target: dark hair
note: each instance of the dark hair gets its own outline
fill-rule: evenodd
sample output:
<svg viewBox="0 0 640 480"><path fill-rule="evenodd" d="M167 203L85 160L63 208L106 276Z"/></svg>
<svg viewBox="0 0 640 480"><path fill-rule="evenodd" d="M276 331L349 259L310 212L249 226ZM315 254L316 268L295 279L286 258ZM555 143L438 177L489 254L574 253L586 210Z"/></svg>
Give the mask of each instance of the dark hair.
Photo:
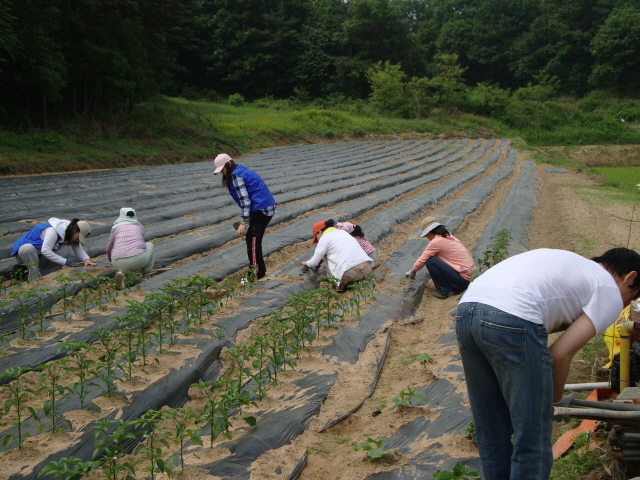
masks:
<svg viewBox="0 0 640 480"><path fill-rule="evenodd" d="M450 234L444 225L440 225L429 232L442 237L446 237L450 236Z"/></svg>
<svg viewBox="0 0 640 480"><path fill-rule="evenodd" d="M64 239L63 239L65 243L73 243L72 238L75 233L80 232L80 228L78 225L79 218L75 218L70 221L70 222L65 231ZM77 243L79 242L74 242Z"/></svg>
<svg viewBox="0 0 640 480"><path fill-rule="evenodd" d="M320 231L324 231L329 228L337 226L335 220L331 219L329 219L325 221L325 227Z"/></svg>
<svg viewBox="0 0 640 480"><path fill-rule="evenodd" d="M598 257L593 257L591 260L604 266L604 268L612 274L620 277L633 271L639 272L630 288L633 290L640 290L640 254L632 250L625 248L614 248L607 251L602 255Z"/></svg>
<svg viewBox="0 0 640 480"><path fill-rule="evenodd" d="M128 211L127 211L126 215L130 217L134 217L135 215L134 211L130 210Z"/></svg>
<svg viewBox="0 0 640 480"><path fill-rule="evenodd" d="M365 237L365 235L362 230L360 226L361 225L356 225L355 224L354 229L351 233L352 236L355 237Z"/></svg>
<svg viewBox="0 0 640 480"><path fill-rule="evenodd" d="M221 169L222 178L222 182L221 182L223 187L229 189L230 187L229 182L229 178L230 176L237 166L233 160L229 160L224 166L222 170Z"/></svg>

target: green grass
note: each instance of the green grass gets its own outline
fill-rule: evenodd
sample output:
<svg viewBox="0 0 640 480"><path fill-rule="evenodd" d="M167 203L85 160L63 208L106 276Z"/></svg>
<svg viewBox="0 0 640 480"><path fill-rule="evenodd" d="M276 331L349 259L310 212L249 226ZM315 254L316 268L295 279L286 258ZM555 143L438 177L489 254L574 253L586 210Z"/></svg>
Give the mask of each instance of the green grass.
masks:
<svg viewBox="0 0 640 480"><path fill-rule="evenodd" d="M635 186L640 183L640 167L599 167L591 169L596 173L602 177L606 186L611 186L623 191L636 193L640 191Z"/></svg>
<svg viewBox="0 0 640 480"><path fill-rule="evenodd" d="M474 115L455 115L419 120L380 117L372 114L359 103L341 105L341 110L316 108L277 101L267 102L263 101L239 106L178 98L158 97L151 101L138 105L133 115L114 122L100 124L86 119L62 126L54 132L33 132L24 134L0 130L0 174L16 174L67 171L97 168L116 168L134 165L177 163L213 158L217 153L225 152L235 156L259 149L283 145L339 140L363 139L367 136L384 136L402 134L418 137L425 134L480 137L492 136L504 130L499 122Z"/></svg>
<svg viewBox="0 0 640 480"><path fill-rule="evenodd" d="M552 480L579 480L584 478L585 474L598 468L601 464L599 458L602 453L597 450L588 450L589 437L585 432L576 438L573 449L565 456L559 459L554 462L550 478Z"/></svg>

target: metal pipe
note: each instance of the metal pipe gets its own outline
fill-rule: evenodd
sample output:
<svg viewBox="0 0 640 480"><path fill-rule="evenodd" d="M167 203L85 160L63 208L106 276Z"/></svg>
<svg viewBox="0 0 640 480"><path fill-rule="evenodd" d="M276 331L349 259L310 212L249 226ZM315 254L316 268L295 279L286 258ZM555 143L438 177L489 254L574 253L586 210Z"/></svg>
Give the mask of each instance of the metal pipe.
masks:
<svg viewBox="0 0 640 480"><path fill-rule="evenodd" d="M554 415L568 415L575 418L604 419L633 420L640 420L640 411L621 411L609 410L598 408L576 408L554 407Z"/></svg>
<svg viewBox="0 0 640 480"><path fill-rule="evenodd" d="M624 411L640 411L640 406L629 404L609 402L603 402L575 399L571 402L570 407L580 407L595 408L599 408L607 410Z"/></svg>
<svg viewBox="0 0 640 480"><path fill-rule="evenodd" d="M564 387L564 391L574 391L593 390L599 388L610 388L610 382L594 382L592 383L566 384Z"/></svg>
<svg viewBox="0 0 640 480"><path fill-rule="evenodd" d="M635 327L635 323L631 321L621 323L618 327L620 338L620 386L619 391L621 392L630 385L630 363L631 341L631 335Z"/></svg>

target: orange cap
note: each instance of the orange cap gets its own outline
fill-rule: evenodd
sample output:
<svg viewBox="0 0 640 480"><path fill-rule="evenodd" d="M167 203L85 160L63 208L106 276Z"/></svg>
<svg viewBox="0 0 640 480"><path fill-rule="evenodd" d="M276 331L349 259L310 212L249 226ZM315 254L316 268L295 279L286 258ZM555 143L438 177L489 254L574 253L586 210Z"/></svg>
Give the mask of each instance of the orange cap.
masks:
<svg viewBox="0 0 640 480"><path fill-rule="evenodd" d="M312 229L313 235L313 243L318 243L318 239L317 236L320 231L326 227L326 225L325 221L320 221L315 223Z"/></svg>

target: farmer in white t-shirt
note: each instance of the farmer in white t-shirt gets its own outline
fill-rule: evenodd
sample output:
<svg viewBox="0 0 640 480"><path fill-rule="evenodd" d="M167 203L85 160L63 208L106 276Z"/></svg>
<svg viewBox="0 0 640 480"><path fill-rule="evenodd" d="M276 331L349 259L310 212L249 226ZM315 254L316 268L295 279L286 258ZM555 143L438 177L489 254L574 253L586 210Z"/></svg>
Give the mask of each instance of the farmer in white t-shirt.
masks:
<svg viewBox="0 0 640 480"><path fill-rule="evenodd" d="M303 267L316 268L326 257L328 273L340 281L336 291L342 293L348 285L364 278L372 271L373 261L364 251L355 238L345 231L336 229L335 220L319 221L313 227L313 242L318 244L312 258L306 262L302 262Z"/></svg>
<svg viewBox="0 0 640 480"><path fill-rule="evenodd" d="M616 320L623 306L640 295L640 254L625 248L616 248L590 260L568 251L545 249L533 250L510 258L498 264L472 282L459 303L456 330L463 364L482 466L485 480L548 480L552 464L551 440L553 404L567 406L573 397L563 397L563 390L573 356L596 334L603 331ZM552 346L547 348L547 334L565 330Z"/></svg>

